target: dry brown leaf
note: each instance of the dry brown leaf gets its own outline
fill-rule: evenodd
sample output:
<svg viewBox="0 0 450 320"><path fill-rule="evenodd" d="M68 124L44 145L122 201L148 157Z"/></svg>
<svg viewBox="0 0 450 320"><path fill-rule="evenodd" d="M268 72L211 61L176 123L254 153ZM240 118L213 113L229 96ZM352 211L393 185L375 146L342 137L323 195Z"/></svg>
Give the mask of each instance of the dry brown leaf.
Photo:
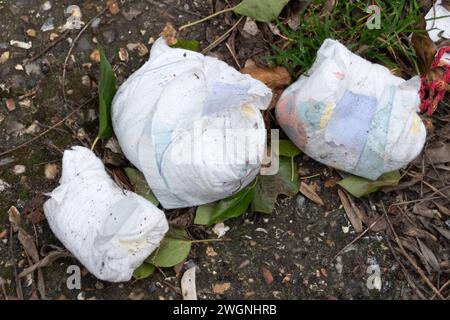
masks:
<svg viewBox="0 0 450 320"><path fill-rule="evenodd" d="M450 216L450 209L446 208L446 207L441 205L438 203L434 202L434 203L440 212L441 213L445 215Z"/></svg>
<svg viewBox="0 0 450 320"><path fill-rule="evenodd" d="M266 284L269 285L274 281L274 279L272 273L267 268L263 267L261 267L261 272L265 281Z"/></svg>
<svg viewBox="0 0 450 320"><path fill-rule="evenodd" d="M231 288L231 284L228 282L224 283L218 283L214 284L213 288L213 292L217 294L222 294Z"/></svg>
<svg viewBox="0 0 450 320"><path fill-rule="evenodd" d="M262 82L272 89L282 89L286 87L292 83L292 80L288 70L286 68L278 66L274 68L260 67L255 64L250 62L245 64L247 65L242 69L241 68L241 73L247 74L258 80Z"/></svg>
<svg viewBox="0 0 450 320"><path fill-rule="evenodd" d="M177 31L173 26L171 23L166 23L166 24L161 33L160 34L166 41L166 43L170 46L175 45L177 42Z"/></svg>
<svg viewBox="0 0 450 320"><path fill-rule="evenodd" d="M431 40L427 32L415 32L412 37L412 42L418 58L418 63L419 69L422 75L426 75L430 72L437 50L436 44ZM426 20L422 19L419 29L425 29L425 21Z"/></svg>
<svg viewBox="0 0 450 320"><path fill-rule="evenodd" d="M434 254L431 249L430 249L419 239L417 239L420 249L423 255L429 264L436 272L441 273L439 262Z"/></svg>
<svg viewBox="0 0 450 320"><path fill-rule="evenodd" d="M25 219L28 223L37 224L45 220L46 218L43 211L43 205L45 201L45 200L44 196L37 196L28 201L25 205L23 212Z"/></svg>
<svg viewBox="0 0 450 320"><path fill-rule="evenodd" d="M429 161L434 164L439 164L446 163L450 162L450 144L446 143L448 144L441 144L441 146L432 148L428 148L425 150L426 160Z"/></svg>
<svg viewBox="0 0 450 320"><path fill-rule="evenodd" d="M42 259L36 263L29 267L23 270L19 275L19 277L23 277L39 268L50 266L58 259L66 257L70 257L72 256L69 252L65 251L62 251L56 250L49 253Z"/></svg>
<svg viewBox="0 0 450 320"><path fill-rule="evenodd" d="M416 204L413 208L413 213L420 216L432 219L438 217L439 217L439 215L437 211L425 207L421 205Z"/></svg>
<svg viewBox="0 0 450 320"><path fill-rule="evenodd" d="M356 213L348 198L347 194L342 190L339 187L338 192L338 194L344 209L347 215L347 216L356 232L359 233L363 231L362 221L361 220Z"/></svg>
<svg viewBox="0 0 450 320"><path fill-rule="evenodd" d="M318 196L313 187L303 182L301 182L299 191L306 197L315 203L322 206L325 206L323 200Z"/></svg>

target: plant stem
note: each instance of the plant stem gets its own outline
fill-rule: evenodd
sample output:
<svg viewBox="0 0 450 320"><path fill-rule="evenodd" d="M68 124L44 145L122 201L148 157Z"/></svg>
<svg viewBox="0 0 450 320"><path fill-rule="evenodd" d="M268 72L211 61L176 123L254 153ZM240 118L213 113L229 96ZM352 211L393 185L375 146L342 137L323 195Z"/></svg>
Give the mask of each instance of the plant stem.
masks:
<svg viewBox="0 0 450 320"><path fill-rule="evenodd" d="M94 141L90 150L93 151L96 145L99 140L99 136L97 136Z"/></svg>
<svg viewBox="0 0 450 320"><path fill-rule="evenodd" d="M231 7L217 12L210 15L206 17L195 21L182 26L179 29L179 31L183 31L181 30L188 28L206 21L210 19L223 13L229 12L233 10L234 10L235 7Z"/></svg>
<svg viewBox="0 0 450 320"><path fill-rule="evenodd" d="M191 243L205 243L216 242L231 241L231 239L205 239L203 240L191 240Z"/></svg>
<svg viewBox="0 0 450 320"><path fill-rule="evenodd" d="M294 171L294 157L291 157L291 182L295 181L294 180L294 174L295 176Z"/></svg>

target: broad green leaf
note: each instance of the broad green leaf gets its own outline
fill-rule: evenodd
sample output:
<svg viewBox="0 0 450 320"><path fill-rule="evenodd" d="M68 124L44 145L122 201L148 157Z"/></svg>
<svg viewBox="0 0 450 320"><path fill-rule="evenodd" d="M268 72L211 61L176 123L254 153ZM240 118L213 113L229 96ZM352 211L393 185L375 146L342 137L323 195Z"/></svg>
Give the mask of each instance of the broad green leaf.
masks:
<svg viewBox="0 0 450 320"><path fill-rule="evenodd" d="M116 79L110 63L108 61L102 48L99 48L100 56L100 79L98 88L99 96L99 129L98 138L103 139L107 139L111 137L113 133L112 123L111 116L111 104L116 91L115 86Z"/></svg>
<svg viewBox="0 0 450 320"><path fill-rule="evenodd" d="M177 39L177 43L171 46L173 48L179 48L193 51L198 52L199 50L199 42L196 40Z"/></svg>
<svg viewBox="0 0 450 320"><path fill-rule="evenodd" d="M252 203L252 208L254 212L271 213L273 212L275 203L279 195L293 196L297 194L299 189L298 186L298 173L296 163L293 169L291 165L291 159L286 157L280 157L279 171L276 175L268 176L259 176L257 184L255 188L255 196Z"/></svg>
<svg viewBox="0 0 450 320"><path fill-rule="evenodd" d="M220 201L217 205L215 209L210 214L208 222L206 224L210 226L217 223L222 222L231 218L238 217L244 214L247 210L254 197L255 193L255 182L230 197ZM206 217L203 217L203 222L206 222Z"/></svg>
<svg viewBox="0 0 450 320"><path fill-rule="evenodd" d="M208 225L212 215L218 204L219 203L215 202L213 203L205 204L197 207L196 211L196 215L194 220L194 224L199 225Z"/></svg>
<svg viewBox="0 0 450 320"><path fill-rule="evenodd" d="M294 143L289 140L280 140L279 143L279 154L280 156L291 157L295 157L301 153L301 151Z"/></svg>
<svg viewBox="0 0 450 320"><path fill-rule="evenodd" d="M143 262L133 273L133 277L138 280L144 279L149 277L154 273L155 267L155 266L146 262Z"/></svg>
<svg viewBox="0 0 450 320"><path fill-rule="evenodd" d="M350 193L356 197L360 197L365 196L371 193L375 192L384 187L397 185L401 179L401 175L399 171L393 171L395 172L386 173L381 176L378 180L374 181L368 180L360 177L354 176L350 176L338 182L339 185L345 189Z"/></svg>
<svg viewBox="0 0 450 320"><path fill-rule="evenodd" d="M233 11L238 14L245 16L248 16L258 21L265 22L275 21L284 7L290 0L243 0L240 4L235 7Z"/></svg>
<svg viewBox="0 0 450 320"><path fill-rule="evenodd" d="M185 230L171 226L170 230L168 232L162 241L160 247L156 249L154 253L148 258L147 258L146 262L154 265L158 267L172 267L180 263L186 259L191 249L191 242Z"/></svg>
<svg viewBox="0 0 450 320"><path fill-rule="evenodd" d="M153 193L146 181L144 176L139 170L129 167L124 169L125 172L131 183L134 187L136 193L140 195L152 203L156 206L158 206L159 202Z"/></svg>

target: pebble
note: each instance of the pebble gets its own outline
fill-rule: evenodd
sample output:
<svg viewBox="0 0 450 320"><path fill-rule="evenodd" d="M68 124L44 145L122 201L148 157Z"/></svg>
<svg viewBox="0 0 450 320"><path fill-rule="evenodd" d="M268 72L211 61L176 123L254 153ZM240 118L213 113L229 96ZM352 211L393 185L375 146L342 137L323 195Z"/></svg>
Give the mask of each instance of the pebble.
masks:
<svg viewBox="0 0 450 320"><path fill-rule="evenodd" d="M6 107L10 112L16 109L16 105L14 99L10 98L8 99L7 99L5 103Z"/></svg>
<svg viewBox="0 0 450 320"><path fill-rule="evenodd" d="M13 46L24 49L28 50L29 49L32 47L32 43L31 41L27 42L20 41L14 40L10 40L10 45Z"/></svg>
<svg viewBox="0 0 450 320"><path fill-rule="evenodd" d="M13 171L15 173L13 174L20 175L26 172L26 167L23 165L16 165L13 167Z"/></svg>
<svg viewBox="0 0 450 320"><path fill-rule="evenodd" d="M77 296L77 300L85 300L85 294L82 290Z"/></svg>
<svg viewBox="0 0 450 320"><path fill-rule="evenodd" d="M50 10L52 7L52 5L50 1L45 1L41 6L41 10L46 11Z"/></svg>
<svg viewBox="0 0 450 320"><path fill-rule="evenodd" d="M101 290L104 289L104 284L102 282L98 281L95 283L95 287L97 290Z"/></svg>
<svg viewBox="0 0 450 320"><path fill-rule="evenodd" d="M9 51L7 51L3 52L0 56L0 63L4 63L9 59L10 55Z"/></svg>
<svg viewBox="0 0 450 320"><path fill-rule="evenodd" d="M87 36L83 36L79 39L77 47L80 50L84 52L90 51L92 48L92 46Z"/></svg>
<svg viewBox="0 0 450 320"><path fill-rule="evenodd" d="M46 179L50 180L54 180L58 174L59 172L59 167L55 164L46 164L44 172L45 176Z"/></svg>
<svg viewBox="0 0 450 320"><path fill-rule="evenodd" d="M84 75L81 80L82 80L82 84L87 87L89 88L91 85L91 81L88 75Z"/></svg>
<svg viewBox="0 0 450 320"><path fill-rule="evenodd" d="M102 36L106 44L110 44L113 43L116 37L116 33L115 29L111 29L111 28L102 32Z"/></svg>
<svg viewBox="0 0 450 320"><path fill-rule="evenodd" d="M25 70L26 74L30 76L30 75L41 76L42 74L41 68L39 63L35 62L34 63L30 63L25 65Z"/></svg>
<svg viewBox="0 0 450 320"><path fill-rule="evenodd" d="M53 17L49 17L44 23L41 28L41 31L45 32L49 31L54 30L54 19Z"/></svg>
<svg viewBox="0 0 450 320"><path fill-rule="evenodd" d="M27 36L35 38L33 37L36 37L36 30L32 29L27 29L26 32Z"/></svg>
<svg viewBox="0 0 450 320"><path fill-rule="evenodd" d="M27 128L26 128L24 132L27 134L33 134L37 133L39 129L39 126L37 122L38 121L34 122Z"/></svg>
<svg viewBox="0 0 450 320"><path fill-rule="evenodd" d="M98 49L96 49L92 51L89 57L91 61L96 62L100 62L100 53Z"/></svg>
<svg viewBox="0 0 450 320"><path fill-rule="evenodd" d="M52 32L49 37L50 41L52 41L56 40L59 36L57 33Z"/></svg>
<svg viewBox="0 0 450 320"><path fill-rule="evenodd" d="M2 192L11 186L6 182L0 179L0 192Z"/></svg>
<svg viewBox="0 0 450 320"><path fill-rule="evenodd" d="M28 108L31 106L31 100L29 99L26 99L19 101L19 104L21 107Z"/></svg>
<svg viewBox="0 0 450 320"><path fill-rule="evenodd" d="M257 25L255 21L249 17L247 17L247 18L244 25L242 30L245 31L241 34L246 38L250 38L257 35L259 32L258 26Z"/></svg>
<svg viewBox="0 0 450 320"><path fill-rule="evenodd" d="M9 121L6 125L6 133L9 134L13 134L20 135L22 132L24 128L24 125L16 121Z"/></svg>
<svg viewBox="0 0 450 320"><path fill-rule="evenodd" d="M127 45L127 49L131 51L137 51L139 56L141 57L146 55L148 52L148 48L142 43L128 43Z"/></svg>
<svg viewBox="0 0 450 320"><path fill-rule="evenodd" d="M118 51L119 58L121 61L126 62L129 60L129 56L128 51L124 48L119 48L119 53Z"/></svg>
<svg viewBox="0 0 450 320"><path fill-rule="evenodd" d="M297 208L300 210L303 208L306 201L306 198L300 195L298 195L296 199Z"/></svg>

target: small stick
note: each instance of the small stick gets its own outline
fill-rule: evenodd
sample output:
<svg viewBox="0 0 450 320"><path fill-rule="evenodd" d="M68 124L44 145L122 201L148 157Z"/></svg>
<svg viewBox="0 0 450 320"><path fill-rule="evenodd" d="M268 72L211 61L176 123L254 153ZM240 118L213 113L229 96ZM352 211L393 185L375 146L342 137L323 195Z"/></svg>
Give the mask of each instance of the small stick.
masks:
<svg viewBox="0 0 450 320"><path fill-rule="evenodd" d="M233 58L235 62L239 69L242 69L242 67L239 62L234 52L228 43L225 43L226 46Z"/></svg>
<svg viewBox="0 0 450 320"><path fill-rule="evenodd" d="M208 53L211 50L221 43L221 42L225 40L228 35L237 27L244 17L243 16L238 19L238 20L230 29L217 39L204 49L203 49L201 53L204 54Z"/></svg>
<svg viewBox="0 0 450 320"><path fill-rule="evenodd" d="M10 230L10 237L9 242L10 240L10 247L11 261L13 265L13 267L15 278L15 282L17 298L20 300L24 300L22 289L21 280L18 276L18 272L17 269L15 255L14 257L13 242L14 238L13 237L14 232L13 231L13 226L11 223Z"/></svg>
<svg viewBox="0 0 450 320"><path fill-rule="evenodd" d="M95 98L97 97L95 96L90 98L86 101L86 102L81 105L80 105L66 116L59 121L55 124L49 127L49 128L38 135L23 143L9 150L0 153L0 157L10 153L22 148L23 147L40 138L45 135L49 132L63 123L74 114L81 109Z"/></svg>
<svg viewBox="0 0 450 320"><path fill-rule="evenodd" d="M66 94L65 87L66 69L68 61L73 50L78 40L84 32L91 24L92 22L100 16L104 14L108 9L108 6L101 10L101 11L85 24L85 25L80 31L72 42L72 43L69 49L63 64L62 79L62 90L64 102L66 102L67 98Z"/></svg>
<svg viewBox="0 0 450 320"><path fill-rule="evenodd" d="M384 215L393 234L395 239L395 241L399 247L401 252L406 259L407 259L424 281L430 288L440 299L445 300L445 299L439 291L432 283L416 263L408 254L401 243L395 230L387 213L383 203L381 201L381 205L383 210Z"/></svg>
<svg viewBox="0 0 450 320"><path fill-rule="evenodd" d="M219 15L223 13L229 12L235 9L232 7L217 12L210 15L206 17L195 21L182 26L179 29L179 31L183 31L182 30L196 25L206 21Z"/></svg>
<svg viewBox="0 0 450 320"><path fill-rule="evenodd" d="M356 237L348 244L335 255L331 261L333 261L347 249L361 238L377 224L380 219L379 217L378 219L373 222L369 227Z"/></svg>
<svg viewBox="0 0 450 320"><path fill-rule="evenodd" d="M51 42L49 46L46 47L43 51L36 55L31 58L25 62L26 65L35 61L41 57L53 48L60 42L66 38L70 31L71 30L67 30L63 33L56 39L52 42Z"/></svg>
<svg viewBox="0 0 450 320"><path fill-rule="evenodd" d="M420 290L416 285L410 278L405 267L395 252L388 238L386 238L387 242L388 245L394 258L400 266L402 269L402 271L408 283L415 291L420 298L420 299L424 300L428 300L426 298Z"/></svg>

